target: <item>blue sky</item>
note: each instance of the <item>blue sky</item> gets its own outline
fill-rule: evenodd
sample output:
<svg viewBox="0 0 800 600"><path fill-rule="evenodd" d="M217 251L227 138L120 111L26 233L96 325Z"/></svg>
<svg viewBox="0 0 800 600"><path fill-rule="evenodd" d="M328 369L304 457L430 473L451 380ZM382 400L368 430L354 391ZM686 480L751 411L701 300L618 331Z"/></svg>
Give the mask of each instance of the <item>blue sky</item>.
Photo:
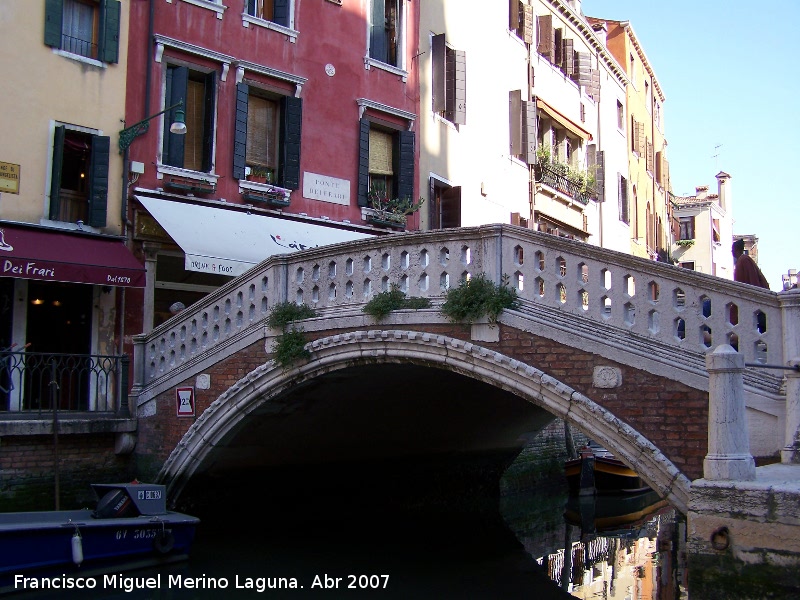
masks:
<svg viewBox="0 0 800 600"><path fill-rule="evenodd" d="M800 213L796 210L800 189L794 175L800 174L800 154L798 150L800 83L796 63L800 42L796 29L800 19L800 0L773 0L760 5L740 0L665 0L582 0L583 11L587 16L630 21L655 73L666 99L663 109L671 181L674 194L693 194L697 185L708 185L711 192L717 189L716 173L723 170L732 176L734 234L755 234L759 239L759 264L774 291L781 291L781 276L791 268L800 269Z"/></svg>

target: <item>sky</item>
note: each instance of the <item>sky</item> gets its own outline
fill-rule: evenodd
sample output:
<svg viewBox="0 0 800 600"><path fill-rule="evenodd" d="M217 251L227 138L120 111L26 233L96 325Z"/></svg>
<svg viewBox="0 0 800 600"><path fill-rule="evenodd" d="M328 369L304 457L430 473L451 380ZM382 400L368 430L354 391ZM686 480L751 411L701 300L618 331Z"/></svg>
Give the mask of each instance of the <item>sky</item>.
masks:
<svg viewBox="0 0 800 600"><path fill-rule="evenodd" d="M800 17L800 0L773 0L760 4L738 0L582 0L582 10L586 16L629 21L649 61L664 94L663 115L672 190L676 195L693 195L697 186L706 185L716 194L718 171L730 173L734 234L755 234L758 238L758 261L774 292L782 290L781 278L790 268L800 270L800 214L794 210L800 196L800 185L795 187L794 176L800 174L800 151L797 144L800 131L800 81L794 61L800 52L800 35L796 32Z"/></svg>

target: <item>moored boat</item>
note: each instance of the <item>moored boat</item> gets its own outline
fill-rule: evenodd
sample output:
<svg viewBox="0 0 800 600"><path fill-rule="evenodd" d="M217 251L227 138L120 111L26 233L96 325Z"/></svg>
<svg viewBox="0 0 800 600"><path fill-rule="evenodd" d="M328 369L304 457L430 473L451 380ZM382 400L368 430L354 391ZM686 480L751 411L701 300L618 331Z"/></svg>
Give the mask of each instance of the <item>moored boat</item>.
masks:
<svg viewBox="0 0 800 600"><path fill-rule="evenodd" d="M199 518L166 509L166 488L162 485L133 482L114 484L92 484L99 501L95 509L0 513L0 585L8 585L11 577L20 574L51 572L69 572L106 566L121 570L128 561L140 561L150 558L155 563L162 561L169 562L187 557Z"/></svg>
<svg viewBox="0 0 800 600"><path fill-rule="evenodd" d="M581 448L579 458L567 461L565 465L565 474L569 486L570 494L582 495L591 494L637 494L651 489L635 471L602 447L595 445L588 445Z"/></svg>

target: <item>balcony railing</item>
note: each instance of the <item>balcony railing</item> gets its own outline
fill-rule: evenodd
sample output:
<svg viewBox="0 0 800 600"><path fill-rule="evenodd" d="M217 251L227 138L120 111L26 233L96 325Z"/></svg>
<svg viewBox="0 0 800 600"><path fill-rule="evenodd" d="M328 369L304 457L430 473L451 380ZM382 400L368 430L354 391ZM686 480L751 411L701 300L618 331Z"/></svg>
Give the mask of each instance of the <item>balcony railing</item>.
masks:
<svg viewBox="0 0 800 600"><path fill-rule="evenodd" d="M542 183L546 185L584 205L587 205L590 199L597 196L595 191L571 180L562 172L552 165L540 162L534 165L534 169L535 179L537 183Z"/></svg>
<svg viewBox="0 0 800 600"><path fill-rule="evenodd" d="M0 417L21 416L36 417L53 411L111 413L121 416L128 416L128 373L129 359L126 355L112 356L0 351Z"/></svg>

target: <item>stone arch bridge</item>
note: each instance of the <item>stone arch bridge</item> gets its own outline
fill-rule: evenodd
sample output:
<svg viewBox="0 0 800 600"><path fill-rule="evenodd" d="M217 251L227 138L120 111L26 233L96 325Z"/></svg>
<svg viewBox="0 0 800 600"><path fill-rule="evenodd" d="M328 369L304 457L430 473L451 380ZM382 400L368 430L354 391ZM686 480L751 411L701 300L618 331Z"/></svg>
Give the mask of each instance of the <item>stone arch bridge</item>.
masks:
<svg viewBox="0 0 800 600"><path fill-rule="evenodd" d="M272 257L135 341L133 397L138 417L136 457L158 471L174 499L194 476L215 470L353 458L388 459L420 453L519 451L526 438L557 416L610 449L678 508L686 513L692 481L701 477L708 448L709 388L706 354L721 344L733 344L744 357L743 390L748 419L750 450L754 456L777 456L788 443L784 372L773 368L798 355L800 292L777 293L513 226L492 225L432 232L396 234ZM497 325L450 323L438 312L446 289L478 273L517 288L519 307L502 312ZM265 318L274 304L288 300L312 305L318 316L298 323L309 341L310 358L283 369L272 360L271 351L276 332L266 328ZM394 284L409 296L429 297L431 309L396 311L379 323L362 311L365 301ZM176 388L192 387L196 403L194 416L185 419L176 413Z"/></svg>

